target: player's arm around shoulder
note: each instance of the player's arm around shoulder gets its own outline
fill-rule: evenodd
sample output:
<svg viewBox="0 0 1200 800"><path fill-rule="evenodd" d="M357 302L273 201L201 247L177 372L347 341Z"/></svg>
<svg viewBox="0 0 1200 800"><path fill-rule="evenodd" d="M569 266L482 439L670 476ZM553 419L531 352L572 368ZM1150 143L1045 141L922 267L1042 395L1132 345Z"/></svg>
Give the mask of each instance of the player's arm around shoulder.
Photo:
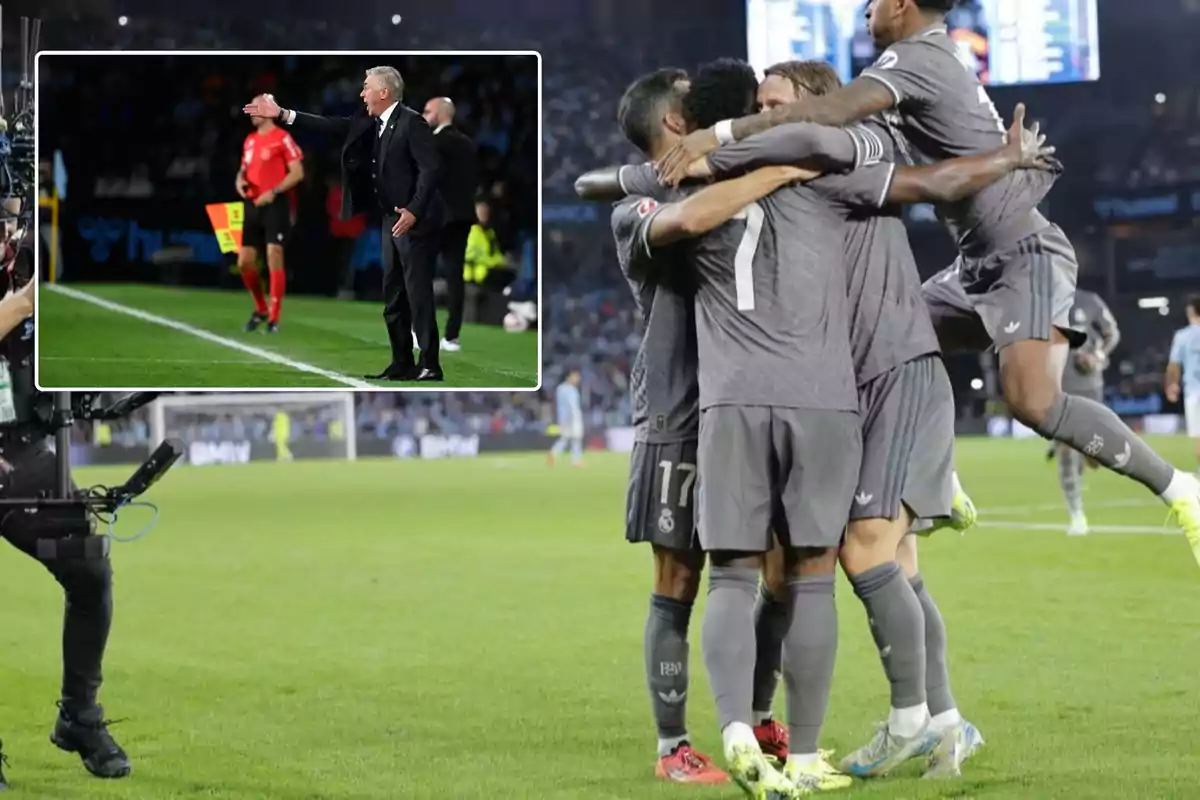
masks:
<svg viewBox="0 0 1200 800"><path fill-rule="evenodd" d="M875 114L892 108L896 101L891 91L880 82L863 77L859 77L850 83L824 95L810 95L800 100L733 121L731 128L732 137L739 141L775 127L791 123L808 122L826 126L842 127L859 122Z"/></svg>
<svg viewBox="0 0 1200 800"><path fill-rule="evenodd" d="M1019 103L1015 109L1013 122L1008 132L1006 145L992 152L980 155L950 159L934 164L919 167L903 166L896 169L887 197L889 203L942 203L955 202L974 195L1011 172L1021 169L1059 170L1060 166L1053 156L1056 148L1045 145L1045 138L1036 123L1029 129L1024 128L1025 107Z"/></svg>
<svg viewBox="0 0 1200 800"><path fill-rule="evenodd" d="M750 137L742 141L727 144L689 165L688 178L710 177L722 178L767 165L793 165L817 174L851 169L863 163L868 147L861 132L811 123L789 123Z"/></svg>
<svg viewBox="0 0 1200 800"><path fill-rule="evenodd" d="M791 166L782 165L763 167L738 178L710 185L683 200L663 206L651 222L648 234L649 242L655 246L701 236L734 218L747 206L794 182L810 180L816 173Z"/></svg>
<svg viewBox="0 0 1200 800"><path fill-rule="evenodd" d="M686 176L691 165L721 145L739 141L775 127L791 123L807 122L834 127L843 127L890 108L894 105L893 95L885 86L873 81L865 81L860 78L828 94L809 96L790 104L776 107L753 115L734 120L725 120L710 128L694 131L675 144L658 162L659 171L667 185L675 185Z"/></svg>

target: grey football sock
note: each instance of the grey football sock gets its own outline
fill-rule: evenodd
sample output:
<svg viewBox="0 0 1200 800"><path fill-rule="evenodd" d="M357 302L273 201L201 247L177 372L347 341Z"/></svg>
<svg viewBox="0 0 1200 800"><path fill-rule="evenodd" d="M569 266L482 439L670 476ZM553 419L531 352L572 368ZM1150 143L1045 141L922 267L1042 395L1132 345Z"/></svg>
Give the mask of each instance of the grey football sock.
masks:
<svg viewBox="0 0 1200 800"><path fill-rule="evenodd" d="M926 685L927 704L930 714L934 716L957 708L951 689L947 663L947 641L945 625L937 605L927 591L922 577L918 574L909 581L922 609L925 623Z"/></svg>
<svg viewBox="0 0 1200 800"><path fill-rule="evenodd" d="M1131 478L1160 496L1166 490L1174 474L1174 468L1159 456L1106 406L1086 398L1059 393L1041 425L1035 429L1040 435L1066 444L1094 459L1104 467Z"/></svg>
<svg viewBox="0 0 1200 800"><path fill-rule="evenodd" d="M792 606L792 622L785 638L782 663L787 692L789 735L789 752L797 754L817 754L820 733L828 706L838 642L838 628L833 575L793 577L789 582Z"/></svg>
<svg viewBox="0 0 1200 800"><path fill-rule="evenodd" d="M710 571L710 586L703 624L702 649L717 707L721 730L734 722L750 724L752 716L753 674L756 652L754 618L754 610L759 571L755 569L713 566Z"/></svg>
<svg viewBox="0 0 1200 800"><path fill-rule="evenodd" d="M1067 505L1070 514L1074 516L1082 513L1083 509L1082 494L1082 474L1084 463L1083 456L1074 450L1059 448L1057 455L1059 480Z"/></svg>
<svg viewBox="0 0 1200 800"><path fill-rule="evenodd" d="M659 739L673 739L686 736L686 700L688 688L688 647L687 634L693 604L654 594L651 598L650 609L646 625L644 642L646 674Z"/></svg>
<svg viewBox="0 0 1200 800"><path fill-rule="evenodd" d="M848 578L865 608L870 626L883 666L891 687L891 706L896 709L911 708L926 703L926 658L924 616L920 602L898 564L889 562Z"/></svg>
<svg viewBox="0 0 1200 800"><path fill-rule="evenodd" d="M779 599L772 597L764 584L760 589L756 609L756 656L752 708L756 715L770 713L781 673L782 651L783 642L788 630L792 605L788 598Z"/></svg>

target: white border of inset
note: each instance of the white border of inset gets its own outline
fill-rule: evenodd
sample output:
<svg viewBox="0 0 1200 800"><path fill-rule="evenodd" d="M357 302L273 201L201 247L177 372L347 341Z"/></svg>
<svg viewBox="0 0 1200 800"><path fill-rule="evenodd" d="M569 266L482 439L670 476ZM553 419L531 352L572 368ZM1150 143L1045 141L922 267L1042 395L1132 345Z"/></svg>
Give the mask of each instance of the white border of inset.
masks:
<svg viewBox="0 0 1200 800"><path fill-rule="evenodd" d="M538 315L537 326L537 379L534 387L443 387L438 383L377 385L289 359L285 356L173 320L165 320L138 308L125 311L153 323L189 330L185 331L222 345L254 355L269 353L277 358L263 357L264 362L288 363L299 371L321 374L355 392L445 393L462 392L540 392L543 379L543 189L542 145L543 105L543 67L541 53L533 50L341 51L306 50L292 51L249 50L224 51L184 50L100 50L94 51L49 50L36 53L34 58L35 166L40 163L40 137L37 133L37 110L40 105L40 62L43 56L202 56L206 57L237 56L374 56L385 57L408 56L533 56L537 65L537 172L536 267ZM143 391L174 392L327 392L337 387L151 387L145 386L123 387L56 387L44 390L39 381L40 327L35 325L34 342L34 384L40 391L120 392ZM40 297L40 210L35 209L33 224L34 258L38 273L35 289L35 305ZM35 170L35 197L39 196L40 170ZM100 301L104 305L121 305Z"/></svg>

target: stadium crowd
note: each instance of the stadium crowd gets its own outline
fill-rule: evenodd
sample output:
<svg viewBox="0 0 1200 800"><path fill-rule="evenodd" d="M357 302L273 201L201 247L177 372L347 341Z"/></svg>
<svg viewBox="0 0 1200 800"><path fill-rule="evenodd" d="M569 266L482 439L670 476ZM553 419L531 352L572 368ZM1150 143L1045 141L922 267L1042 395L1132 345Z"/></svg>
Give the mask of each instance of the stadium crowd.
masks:
<svg viewBox="0 0 1200 800"><path fill-rule="evenodd" d="M634 38L617 23L606 30L522 21L519 25L449 26L406 19L398 26L385 19L344 21L277 19L250 29L231 19L173 21L132 16L124 24L50 25L44 46L65 49L373 49L529 48L540 52L543 60L542 183L546 205L573 203L572 180L588 166L637 160L613 122L613 104L626 84L640 72L670 60L685 65L697 59L683 56L683 47ZM541 396L464 394L450 396L382 395L360 398L359 432L369 435L426 429L444 432L543 429L551 423L553 388L571 368L581 369L589 426L627 424L629 414L626 379L636 342L633 302L617 271L603 211L592 221L546 221L542 243L544 367ZM1044 121L1048 130L1067 141L1059 152L1067 162L1071 194L1107 186L1133 187L1170 185L1200 178L1196 119L1200 114L1200 97L1195 90L1167 88L1169 102L1148 102L1138 109L1105 96L1077 102ZM536 190L537 166L504 158L513 137L536 135L532 87L512 87L494 79L463 73L435 76L431 85L448 86L474 124L472 133L497 155L486 165L489 193L516 196ZM1115 354L1113 376L1120 392L1148 392L1160 386L1165 343L1131 336ZM222 151L220 134L202 130L192 135L191 159L152 160L137 174L170 184L172 175L203 173L203 161ZM201 83L199 90L182 94L164 124L185 125L205 102L228 102L230 88ZM326 64L306 100L331 109L351 93L344 77ZM516 114L512 137L495 133L488 120ZM507 112L497 98L520 95L519 104ZM1088 124L1097 118L1112 121L1101 136ZM271 77L265 76L254 86L269 89ZM240 100L248 87L233 90ZM942 264L926 264L929 273Z"/></svg>

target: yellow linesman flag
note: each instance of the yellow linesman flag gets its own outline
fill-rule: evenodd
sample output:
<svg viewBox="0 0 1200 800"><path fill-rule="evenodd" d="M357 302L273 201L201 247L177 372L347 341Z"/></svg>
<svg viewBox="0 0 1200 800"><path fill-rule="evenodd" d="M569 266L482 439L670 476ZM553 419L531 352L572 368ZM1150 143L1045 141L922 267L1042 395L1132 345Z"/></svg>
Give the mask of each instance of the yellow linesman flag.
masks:
<svg viewBox="0 0 1200 800"><path fill-rule="evenodd" d="M206 211L212 225L222 253L236 253L242 247L242 240L244 217L244 204L240 202L206 204Z"/></svg>

